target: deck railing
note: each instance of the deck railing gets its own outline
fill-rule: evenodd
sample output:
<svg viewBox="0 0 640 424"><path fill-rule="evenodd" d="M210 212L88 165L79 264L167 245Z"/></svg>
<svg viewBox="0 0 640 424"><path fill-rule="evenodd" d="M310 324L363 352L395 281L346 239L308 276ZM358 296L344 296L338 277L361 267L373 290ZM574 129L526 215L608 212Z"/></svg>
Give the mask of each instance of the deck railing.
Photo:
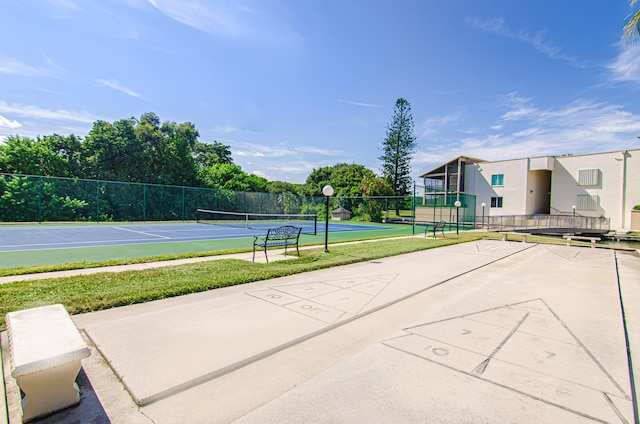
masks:
<svg viewBox="0 0 640 424"><path fill-rule="evenodd" d="M564 229L571 230L575 229L588 230L606 231L610 230L610 218L566 215L535 214L537 215L514 215L492 216L485 216L482 223L482 217L477 217L477 226L480 228L485 228L491 231L504 231L508 230L512 231L523 230L546 229L552 229L559 230Z"/></svg>

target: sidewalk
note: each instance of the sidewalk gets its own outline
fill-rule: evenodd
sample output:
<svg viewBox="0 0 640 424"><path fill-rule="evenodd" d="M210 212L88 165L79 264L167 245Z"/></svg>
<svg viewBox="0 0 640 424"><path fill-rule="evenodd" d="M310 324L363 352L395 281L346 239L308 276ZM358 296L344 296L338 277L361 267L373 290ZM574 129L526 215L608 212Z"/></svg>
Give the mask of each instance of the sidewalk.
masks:
<svg viewBox="0 0 640 424"><path fill-rule="evenodd" d="M175 423L392 422L420 423L425 422L634 422L627 357L618 292L617 259L632 352L640 351L640 257L610 250L485 240L137 305L73 316L92 347L92 357L85 359L79 381L83 398L80 405L39 422ZM6 375L11 423L19 422L18 394L11 378ZM640 376L640 358L634 358L635 375Z"/></svg>
<svg viewBox="0 0 640 424"><path fill-rule="evenodd" d="M253 261L253 251L240 253L208 256L202 257L160 261L122 265L70 270L0 277L0 284L4 284L19 281L31 281L52 278L58 278L81 275L88 275L106 272L123 272L157 268L225 259L236 259L249 261ZM270 249L268 252L269 261L273 261L284 260L295 257L295 251L293 255L284 256L284 249ZM398 238L402 238L423 237L422 236L411 236L394 237L382 239L376 239L353 242L332 243L332 245L359 243L374 243L381 240L390 240ZM263 251L257 250L255 254L255 263L265 263L266 259ZM323 247L316 245L310 246L301 246L298 250L320 249ZM291 247L287 252L291 253Z"/></svg>

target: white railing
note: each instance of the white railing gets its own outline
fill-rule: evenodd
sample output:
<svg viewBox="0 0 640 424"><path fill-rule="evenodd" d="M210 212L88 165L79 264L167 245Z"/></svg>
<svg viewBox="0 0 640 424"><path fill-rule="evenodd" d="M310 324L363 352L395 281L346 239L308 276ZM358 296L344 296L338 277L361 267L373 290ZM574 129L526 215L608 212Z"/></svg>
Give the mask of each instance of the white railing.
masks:
<svg viewBox="0 0 640 424"><path fill-rule="evenodd" d="M540 214L536 215L514 215L492 216L485 216L482 223L482 217L477 217L477 226L480 228L485 228L492 231L503 231L508 230L512 231L523 230L544 229L589 230L606 231L610 230L610 218L566 215L555 215Z"/></svg>

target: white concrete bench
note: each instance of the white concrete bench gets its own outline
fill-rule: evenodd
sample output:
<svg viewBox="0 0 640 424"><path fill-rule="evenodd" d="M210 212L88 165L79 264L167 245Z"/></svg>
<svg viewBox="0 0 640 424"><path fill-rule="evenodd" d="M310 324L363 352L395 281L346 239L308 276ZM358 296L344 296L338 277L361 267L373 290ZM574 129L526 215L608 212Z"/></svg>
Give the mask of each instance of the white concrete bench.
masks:
<svg viewBox="0 0 640 424"><path fill-rule="evenodd" d="M76 404L80 399L79 390L75 380L81 366L81 359L90 356L90 351L63 305L59 304L13 312L5 315L10 349L11 373L24 395L22 399L22 421L26 422L36 418Z"/></svg>
<svg viewBox="0 0 640 424"><path fill-rule="evenodd" d="M564 236L567 240L567 246L571 246L571 242L574 240L581 241L590 241L591 243L591 247L594 248L596 247L596 242L600 240L600 238L596 237L573 236L572 236Z"/></svg>
<svg viewBox="0 0 640 424"><path fill-rule="evenodd" d="M499 232L502 236L502 241L507 241L507 239L508 235L519 236L522 238L522 242L525 243L527 242L527 236L528 236L532 235L528 233L512 232Z"/></svg>

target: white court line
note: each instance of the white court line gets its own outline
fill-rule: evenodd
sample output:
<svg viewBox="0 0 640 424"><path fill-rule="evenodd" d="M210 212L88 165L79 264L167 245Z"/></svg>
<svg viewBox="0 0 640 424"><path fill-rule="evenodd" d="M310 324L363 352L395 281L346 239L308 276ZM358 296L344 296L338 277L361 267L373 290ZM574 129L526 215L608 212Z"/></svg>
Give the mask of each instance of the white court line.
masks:
<svg viewBox="0 0 640 424"><path fill-rule="evenodd" d="M150 236L155 237L166 239L171 239L171 237L162 236L155 234L139 231L121 227L112 227L112 228L121 230L128 231L135 233L146 235Z"/></svg>
<svg viewBox="0 0 640 424"><path fill-rule="evenodd" d="M120 239L118 240L110 240L76 241L63 242L45 243L19 244L21 245L8 245L6 246L0 245L0 247L12 247L37 247L44 246L43 249L46 249L47 246L60 246L71 245L71 247L82 247L73 245L94 245L88 247L102 247L104 246L98 243L115 243L113 245L125 244L148 240L156 240L154 239ZM109 246L113 244L106 245ZM11 252L12 250L8 251Z"/></svg>

